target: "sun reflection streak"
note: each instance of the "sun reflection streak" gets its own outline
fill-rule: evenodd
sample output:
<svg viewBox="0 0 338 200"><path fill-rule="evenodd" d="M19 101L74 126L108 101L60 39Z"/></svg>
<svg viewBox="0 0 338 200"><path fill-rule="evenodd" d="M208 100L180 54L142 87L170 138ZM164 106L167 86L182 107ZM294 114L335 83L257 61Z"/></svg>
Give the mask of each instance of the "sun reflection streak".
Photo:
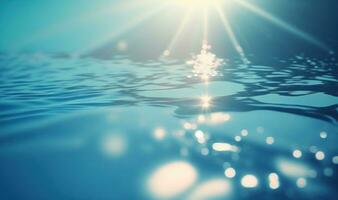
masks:
<svg viewBox="0 0 338 200"><path fill-rule="evenodd" d="M205 95L200 98L201 100L201 104L202 108L207 109L211 106L212 97L208 95Z"/></svg>

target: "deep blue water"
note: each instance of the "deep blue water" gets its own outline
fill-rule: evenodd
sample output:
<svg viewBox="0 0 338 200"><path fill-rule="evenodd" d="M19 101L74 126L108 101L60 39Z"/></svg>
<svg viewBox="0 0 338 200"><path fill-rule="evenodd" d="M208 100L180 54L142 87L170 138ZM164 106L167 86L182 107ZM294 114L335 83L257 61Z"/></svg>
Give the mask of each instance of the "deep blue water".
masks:
<svg viewBox="0 0 338 200"><path fill-rule="evenodd" d="M335 199L338 194L336 188L338 182L337 157L338 153L337 110L337 60L332 56L317 58L300 55L284 59L266 59L245 65L238 61L229 61L220 68L221 76L215 77L206 85L197 77L191 76L191 68L180 60L136 61L124 56L103 60L87 57L78 58L42 53L28 54L2 54L0 58L1 71L0 76L0 124L1 128L0 143L0 199L153 199L161 198L184 199L209 199L213 197L223 199ZM200 108L200 98L206 91L212 98L210 109L205 110ZM252 188L245 188L244 176L253 174L258 183ZM278 189L272 189L275 183L268 179L270 173L278 174ZM232 179L223 174L231 166L237 173ZM214 145L221 142L221 150Z"/></svg>

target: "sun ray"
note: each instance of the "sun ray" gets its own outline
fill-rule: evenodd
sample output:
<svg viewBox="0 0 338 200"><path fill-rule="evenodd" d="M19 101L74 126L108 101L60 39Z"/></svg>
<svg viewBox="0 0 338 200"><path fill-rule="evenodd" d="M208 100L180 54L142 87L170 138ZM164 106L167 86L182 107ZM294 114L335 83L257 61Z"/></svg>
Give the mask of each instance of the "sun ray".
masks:
<svg viewBox="0 0 338 200"><path fill-rule="evenodd" d="M206 41L208 41L208 28L209 30L208 17L209 13L207 12L209 12L208 7L205 7L203 10L203 44Z"/></svg>
<svg viewBox="0 0 338 200"><path fill-rule="evenodd" d="M244 64L249 64L249 62L245 55L245 53L242 47L238 41L232 29L230 24L221 8L219 4L215 4L215 8L217 11L220 18L229 37L232 44L239 55L241 59Z"/></svg>
<svg viewBox="0 0 338 200"><path fill-rule="evenodd" d="M88 54L97 49L110 42L133 28L149 19L160 12L160 11L164 9L168 4L162 4L157 7L145 12L141 15L136 16L131 19L130 19L128 23L120 27L119 27L106 35L101 37L97 40L93 42L86 47L77 52L77 55L84 55Z"/></svg>
<svg viewBox="0 0 338 200"><path fill-rule="evenodd" d="M329 52L331 51L329 47L318 40L309 34L287 23L276 17L264 10L246 1L240 0L235 0L238 4L246 8L252 12L271 22L281 28L311 43L324 50Z"/></svg>
<svg viewBox="0 0 338 200"><path fill-rule="evenodd" d="M102 6L93 10L67 20L58 22L38 30L34 33L29 36L24 38L23 40L19 40L13 45L13 49L19 49L23 48L40 40L46 39L67 31L69 31L83 24L87 23L92 22L101 18L106 17L106 18L115 13L121 10L126 10L134 9L142 5L149 4L154 0L147 0L143 2L139 1L135 1L131 2L124 1L119 3L114 2L109 4L105 4Z"/></svg>
<svg viewBox="0 0 338 200"><path fill-rule="evenodd" d="M169 44L163 53L163 56L169 56L173 48L177 42L177 41L185 28L188 21L189 21L192 12L192 8L191 10L190 8L184 16L175 34L171 40Z"/></svg>

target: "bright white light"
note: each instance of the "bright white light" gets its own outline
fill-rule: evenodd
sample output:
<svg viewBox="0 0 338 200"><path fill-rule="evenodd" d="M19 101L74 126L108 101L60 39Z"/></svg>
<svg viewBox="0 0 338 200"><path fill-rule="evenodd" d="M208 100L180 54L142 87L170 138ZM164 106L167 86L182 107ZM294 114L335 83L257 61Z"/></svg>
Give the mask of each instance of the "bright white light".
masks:
<svg viewBox="0 0 338 200"><path fill-rule="evenodd" d="M216 151L229 151L236 152L238 151L238 147L227 143L214 143L212 146L212 148Z"/></svg>
<svg viewBox="0 0 338 200"><path fill-rule="evenodd" d="M205 95L201 97L201 104L202 108L206 109L210 107L211 101L212 99L209 95Z"/></svg>
<svg viewBox="0 0 338 200"><path fill-rule="evenodd" d="M297 149L293 151L293 157L298 158L300 158L302 156L302 152L299 150Z"/></svg>
<svg viewBox="0 0 338 200"><path fill-rule="evenodd" d="M224 173L226 177L231 178L235 177L236 173L235 169L230 167L228 168L224 171Z"/></svg>
<svg viewBox="0 0 338 200"><path fill-rule="evenodd" d="M225 196L229 195L232 190L232 186L230 182L221 178L216 178L218 179L212 179L205 182L204 182L196 187L186 199L191 200L213 199L219 199L221 196L223 200Z"/></svg>
<svg viewBox="0 0 338 200"><path fill-rule="evenodd" d="M240 142L242 138L240 137L242 136L235 136L234 140L235 138L235 141Z"/></svg>
<svg viewBox="0 0 338 200"><path fill-rule="evenodd" d="M242 176L241 182L242 186L246 188L253 188L257 187L258 183L258 179L253 175L250 174L246 175L243 177Z"/></svg>
<svg viewBox="0 0 338 200"><path fill-rule="evenodd" d="M327 133L325 131L321 131L323 132L320 132L320 136L322 139L326 139L327 137Z"/></svg>
<svg viewBox="0 0 338 200"><path fill-rule="evenodd" d="M189 7L192 8L190 7L198 8L202 8L208 6L209 6L216 0L168 0L170 1L177 5Z"/></svg>
<svg viewBox="0 0 338 200"><path fill-rule="evenodd" d="M150 192L154 197L159 198L171 198L185 191L192 186L197 179L197 172L195 168L190 164L184 161L175 161L162 166L155 170L148 180L148 188Z"/></svg>
<svg viewBox="0 0 338 200"><path fill-rule="evenodd" d="M279 176L275 173L270 173L268 179L269 177L269 186L271 189L275 189L279 188L280 185L279 180Z"/></svg>
<svg viewBox="0 0 338 200"><path fill-rule="evenodd" d="M166 131L162 128L156 128L154 131L154 136L157 140L161 140L165 138L164 137L166 136Z"/></svg>
<svg viewBox="0 0 338 200"><path fill-rule="evenodd" d="M204 134L201 130L197 130L195 133L195 137L198 138L203 138L204 136Z"/></svg>
<svg viewBox="0 0 338 200"><path fill-rule="evenodd" d="M248 131L247 129L243 129L241 132L241 134L243 137L247 136L249 132Z"/></svg>
<svg viewBox="0 0 338 200"><path fill-rule="evenodd" d="M212 113L210 116L210 123L215 124L222 123L227 121L230 120L231 116L229 114L220 112L216 112L218 113Z"/></svg>
<svg viewBox="0 0 338 200"><path fill-rule="evenodd" d="M323 160L325 157L325 153L321 151L318 151L315 155L316 159L319 160Z"/></svg>
<svg viewBox="0 0 338 200"><path fill-rule="evenodd" d="M216 76L220 73L217 70L218 67L224 64L224 60L217 57L216 56L216 55L210 52L211 46L206 42L208 41L204 41L202 47L202 49L199 55L195 56L194 55L192 60L187 61L187 64L193 66L193 71L192 71L195 76L199 76L203 81L208 82L209 78L212 77Z"/></svg>
<svg viewBox="0 0 338 200"><path fill-rule="evenodd" d="M201 130L197 130L195 133L195 137L197 138L198 143L202 144L205 143L206 140L205 135Z"/></svg>
<svg viewBox="0 0 338 200"><path fill-rule="evenodd" d="M266 138L266 142L267 144L272 145L274 142L274 138L270 136Z"/></svg>

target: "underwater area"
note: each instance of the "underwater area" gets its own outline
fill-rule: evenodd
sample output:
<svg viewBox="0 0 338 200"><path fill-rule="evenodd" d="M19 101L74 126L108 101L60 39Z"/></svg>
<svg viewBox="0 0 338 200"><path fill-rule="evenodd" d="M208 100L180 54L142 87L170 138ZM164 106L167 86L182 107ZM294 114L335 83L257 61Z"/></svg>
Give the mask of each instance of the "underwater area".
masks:
<svg viewBox="0 0 338 200"><path fill-rule="evenodd" d="M150 15L143 22L141 14L165 1L143 0L116 1L112 0L89 1L15 0L0 2L0 46L0 199L6 200L19 199L50 200L71 199L185 199L191 200L214 199L274 199L278 200L337 199L338 169L338 13L338 2L333 0L313 0L281 1L256 0L250 1L230 0L225 2L238 1L245 8L218 0L221 6L209 11L208 30L203 15L196 14L210 4L205 0L178 2L171 0L169 7ZM194 7L190 19L184 18L187 7ZM107 14L98 16L100 5ZM269 15L267 11L285 20Z"/></svg>

